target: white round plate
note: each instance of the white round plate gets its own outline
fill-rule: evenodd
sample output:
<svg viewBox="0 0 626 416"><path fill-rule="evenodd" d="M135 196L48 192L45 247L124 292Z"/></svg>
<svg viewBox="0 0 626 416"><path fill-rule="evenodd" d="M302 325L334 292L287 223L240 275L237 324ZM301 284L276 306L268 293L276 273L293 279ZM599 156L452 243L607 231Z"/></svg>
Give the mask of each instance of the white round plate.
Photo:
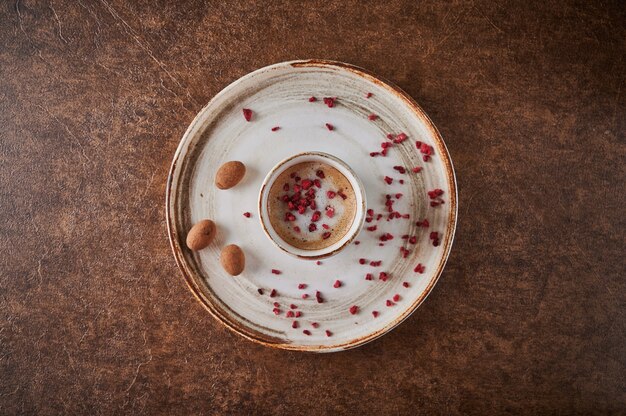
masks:
<svg viewBox="0 0 626 416"><path fill-rule="evenodd" d="M296 350L327 352L356 347L381 336L407 318L428 295L443 270L454 236L457 212L457 189L452 163L442 138L430 120L416 103L403 91L360 68L337 62L311 60L279 63L255 71L234 82L219 93L197 115L187 130L175 154L167 184L166 208L169 237L176 260L191 290L214 317L240 335L268 346ZM334 256L318 263L293 257L276 247L264 233L259 220L258 199L262 181L273 166L289 156L306 151L326 152L340 158L354 170L365 186L368 208L385 217L366 223L354 242ZM185 245L186 234L193 224L204 218L215 220L219 232L210 246L198 252L191 252ZM242 182L230 190L218 190L214 184L215 173L223 162L239 159L248 169ZM237 244L245 251L246 267L241 275L233 277L224 272L219 261L220 249L229 244ZM370 156L370 152L380 152L388 132L397 135L403 131L409 138L389 148L386 156ZM385 194L393 195L394 210L411 217L386 221ZM429 161L424 161L416 140L432 146L433 154ZM444 202L433 208L427 191L442 189L444 194L433 200ZM248 123L241 112L245 108L253 110L252 118ZM338 97L332 108L324 103L323 97ZM380 238L385 233L393 234L393 239L381 243ZM428 220L429 227L416 226L423 218ZM432 232L438 233L438 246L433 245ZM380 272L386 272L389 277L386 282L379 279ZM405 235L415 237L415 244L401 238ZM393 166L402 166L408 171L402 175ZM288 317L288 311L300 312L300 317ZM418 264L424 265L423 273L413 271ZM370 261L382 261L381 267L370 266ZM316 291L320 292L323 303L316 302ZM407 257L403 258L401 247L409 249ZM385 175L394 180L390 185L384 181ZM422 167L421 173L412 172L413 167ZM373 280L366 280L366 273L373 274ZM331 132L326 126L326 122L335 127ZM377 231L366 230L375 224ZM341 287L333 287L338 279Z"/></svg>

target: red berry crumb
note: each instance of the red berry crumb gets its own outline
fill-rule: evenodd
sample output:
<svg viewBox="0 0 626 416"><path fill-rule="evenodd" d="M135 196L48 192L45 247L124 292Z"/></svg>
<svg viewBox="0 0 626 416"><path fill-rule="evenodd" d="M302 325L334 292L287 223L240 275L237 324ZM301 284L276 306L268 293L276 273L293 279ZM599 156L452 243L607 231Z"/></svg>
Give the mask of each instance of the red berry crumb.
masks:
<svg viewBox="0 0 626 416"><path fill-rule="evenodd" d="M271 273L276 275L280 275L282 272L280 270L276 269L271 269Z"/></svg>
<svg viewBox="0 0 626 416"><path fill-rule="evenodd" d="M427 192L430 199L434 199L442 195L443 195L444 191L441 189L437 188Z"/></svg>
<svg viewBox="0 0 626 416"><path fill-rule="evenodd" d="M276 127L272 127L271 130L272 131L274 132L279 130L281 128L278 126L274 126Z"/></svg>
<svg viewBox="0 0 626 416"><path fill-rule="evenodd" d="M379 312L375 310L371 312L373 313L372 314L374 318L378 317L379 316Z"/></svg>
<svg viewBox="0 0 626 416"><path fill-rule="evenodd" d="M332 336L332 332L328 330L325 330L325 333L327 337L331 337Z"/></svg>
<svg viewBox="0 0 626 416"><path fill-rule="evenodd" d="M274 289L272 289L269 296L272 298L276 296L277 294L276 290Z"/></svg>
<svg viewBox="0 0 626 416"><path fill-rule="evenodd" d="M429 236L432 241L433 246L438 246L440 242L438 232L434 231L430 233L430 236Z"/></svg>
<svg viewBox="0 0 626 416"><path fill-rule="evenodd" d="M311 324L313 328L317 328L319 327L319 323L315 322L312 322Z"/></svg>
<svg viewBox="0 0 626 416"><path fill-rule="evenodd" d="M428 228L429 226L429 221L426 219L422 220L424 221L418 221L416 222L416 226L421 227Z"/></svg>
<svg viewBox="0 0 626 416"><path fill-rule="evenodd" d="M355 315L358 311L358 306L354 305L349 308L349 310L350 314Z"/></svg>
<svg viewBox="0 0 626 416"><path fill-rule="evenodd" d="M245 212L243 213L244 217L249 218L251 217L251 213L249 212Z"/></svg>
<svg viewBox="0 0 626 416"><path fill-rule="evenodd" d="M292 328L296 329L297 328L299 327L298 321L293 321L292 324Z"/></svg>
<svg viewBox="0 0 626 416"><path fill-rule="evenodd" d="M418 263L414 269L414 272L422 274L425 270L425 266L424 266L420 263Z"/></svg>
<svg viewBox="0 0 626 416"><path fill-rule="evenodd" d="M410 287L410 284L407 282L403 282L402 286L406 288Z"/></svg>
<svg viewBox="0 0 626 416"><path fill-rule="evenodd" d="M405 133L401 132L403 133L398 134L396 138L394 139L394 143L401 143L407 139L408 137Z"/></svg>
<svg viewBox="0 0 626 416"><path fill-rule="evenodd" d="M393 235L389 233L386 233L379 237L379 240L384 242L385 241L391 240L395 237Z"/></svg>
<svg viewBox="0 0 626 416"><path fill-rule="evenodd" d="M333 131L334 130L334 126L333 125L329 123L325 123L326 128L330 131Z"/></svg>
<svg viewBox="0 0 626 416"><path fill-rule="evenodd" d="M399 294L395 294L393 297L393 301L396 302L398 302L400 300L400 296Z"/></svg>
<svg viewBox="0 0 626 416"><path fill-rule="evenodd" d="M379 117L375 114L370 114L369 116L368 114L368 119L372 121L376 120Z"/></svg>
<svg viewBox="0 0 626 416"><path fill-rule="evenodd" d="M330 108L334 107L335 103L335 101L338 99L335 97L324 97L323 100L326 105Z"/></svg>
<svg viewBox="0 0 626 416"><path fill-rule="evenodd" d="M253 114L252 110L244 108L242 111L244 117L247 122L251 121L252 115Z"/></svg>
<svg viewBox="0 0 626 416"><path fill-rule="evenodd" d="M316 295L315 293L317 303L323 303L324 301L320 292L318 291L316 291Z"/></svg>
<svg viewBox="0 0 626 416"><path fill-rule="evenodd" d="M312 96L308 99L309 102L313 102L317 101L316 97Z"/></svg>
<svg viewBox="0 0 626 416"><path fill-rule="evenodd" d="M366 94L366 98L368 98L368 99L372 97L373 95L373 93L369 92Z"/></svg>
<svg viewBox="0 0 626 416"><path fill-rule="evenodd" d="M421 143L420 147L419 148L421 153L426 156L429 156L433 154L433 147L425 143ZM416 144L417 146L417 141Z"/></svg>
<svg viewBox="0 0 626 416"><path fill-rule="evenodd" d="M342 282L340 280L336 280L333 285L334 288L338 288L342 286Z"/></svg>
<svg viewBox="0 0 626 416"><path fill-rule="evenodd" d="M310 334L312 333L308 330L303 330L303 333L308 336L312 335Z"/></svg>
<svg viewBox="0 0 626 416"><path fill-rule="evenodd" d="M298 289L306 289L307 287L307 285L303 283L299 283L301 284L298 284Z"/></svg>

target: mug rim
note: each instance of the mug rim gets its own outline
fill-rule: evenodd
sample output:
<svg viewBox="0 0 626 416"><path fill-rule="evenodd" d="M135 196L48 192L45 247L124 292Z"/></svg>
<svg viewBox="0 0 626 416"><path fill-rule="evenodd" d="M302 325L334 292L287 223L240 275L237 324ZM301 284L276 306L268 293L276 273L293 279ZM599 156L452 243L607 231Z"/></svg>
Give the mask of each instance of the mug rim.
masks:
<svg viewBox="0 0 626 416"><path fill-rule="evenodd" d="M312 260L316 260L329 257L338 253L351 243L359 233L363 225L366 211L366 199L364 186L352 168L342 160L333 155L324 152L314 151L308 151L295 154L280 161L269 171L263 181L259 192L258 205L258 216L264 233L273 244L286 253L301 259ZM288 243L278 236L281 241L277 241L271 234L269 229L275 230L267 216L267 199L270 190L275 181L282 172L281 167L295 159L307 157L311 156L329 160L340 166L346 172L339 172L346 176L354 189L357 204L355 216L347 233L337 242L327 247L314 250L307 250L299 249Z"/></svg>

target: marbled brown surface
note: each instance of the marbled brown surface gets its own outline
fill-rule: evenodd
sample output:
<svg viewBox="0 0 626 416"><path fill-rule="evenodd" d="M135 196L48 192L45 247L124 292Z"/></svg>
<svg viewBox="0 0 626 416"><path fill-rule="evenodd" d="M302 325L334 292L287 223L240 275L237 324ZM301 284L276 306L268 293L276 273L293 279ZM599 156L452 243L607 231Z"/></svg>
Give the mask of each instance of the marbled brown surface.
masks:
<svg viewBox="0 0 626 416"><path fill-rule="evenodd" d="M605 414L626 412L625 156L625 10L621 2L420 2L391 0L380 2L204 2L81 0L16 1L0 3L0 414L292 414L445 414ZM263 348L228 332L199 306L183 283L168 247L163 208L166 176L177 143L196 112L225 85L252 70L278 61L310 57L336 59L363 66L397 83L420 102L444 135L457 169L460 204L458 233L448 266L430 298L408 321L382 339L353 351L328 355L292 353Z"/></svg>

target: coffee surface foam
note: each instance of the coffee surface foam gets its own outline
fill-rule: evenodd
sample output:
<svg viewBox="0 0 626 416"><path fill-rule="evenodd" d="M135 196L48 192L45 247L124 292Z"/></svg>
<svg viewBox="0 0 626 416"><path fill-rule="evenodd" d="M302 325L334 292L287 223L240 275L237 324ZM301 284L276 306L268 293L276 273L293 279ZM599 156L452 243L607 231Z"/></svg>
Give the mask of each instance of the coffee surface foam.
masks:
<svg viewBox="0 0 626 416"><path fill-rule="evenodd" d="M355 193L349 181L339 170L325 163L324 162L302 162L288 168L279 175L271 186L268 201L268 215L272 226L278 235L287 243L299 249L308 250L319 250L330 246L342 239L352 226L357 211ZM299 201L294 203L296 209L290 210L288 204L283 199L286 194L293 202L294 184L302 187L302 183L307 179L311 181L319 180L320 188L314 185L310 187L315 190L314 200L316 208L312 209L308 205L304 213L299 214L297 206L302 205ZM311 221L315 211L320 211L320 217L318 221ZM289 212L296 218L293 222L285 219ZM334 209L334 215L330 216L326 213L329 207ZM300 190L302 198L306 198L306 190ZM315 224L316 230L309 231L310 224ZM328 191L336 193L333 198L329 198ZM319 171L323 172L324 179L317 176Z"/></svg>

